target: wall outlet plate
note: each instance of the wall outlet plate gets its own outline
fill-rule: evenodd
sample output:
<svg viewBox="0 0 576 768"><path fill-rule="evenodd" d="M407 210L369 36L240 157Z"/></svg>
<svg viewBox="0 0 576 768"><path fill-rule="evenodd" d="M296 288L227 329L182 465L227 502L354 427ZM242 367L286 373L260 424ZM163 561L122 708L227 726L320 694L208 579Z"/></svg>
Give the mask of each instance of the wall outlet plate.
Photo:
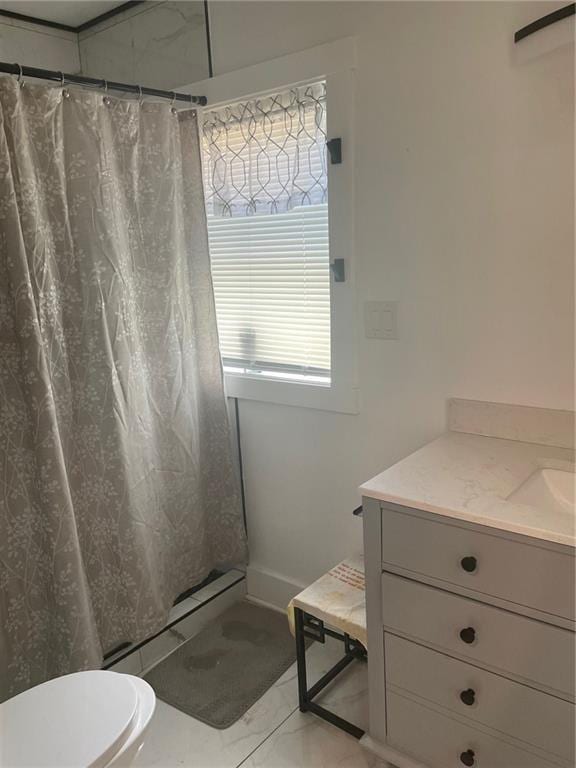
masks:
<svg viewBox="0 0 576 768"><path fill-rule="evenodd" d="M365 337L373 339L394 340L398 338L397 327L397 301L369 301L364 303L364 317Z"/></svg>

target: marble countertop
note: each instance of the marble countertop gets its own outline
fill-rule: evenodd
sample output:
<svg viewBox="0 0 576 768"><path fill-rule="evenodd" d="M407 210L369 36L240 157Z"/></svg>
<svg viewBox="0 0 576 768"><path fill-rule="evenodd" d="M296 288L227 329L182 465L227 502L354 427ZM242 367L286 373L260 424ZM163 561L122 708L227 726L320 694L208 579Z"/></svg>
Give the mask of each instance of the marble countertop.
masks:
<svg viewBox="0 0 576 768"><path fill-rule="evenodd" d="M545 512L534 507L509 501L508 497L539 468L552 468L574 471L574 452L570 449L455 432L448 432L399 462L361 486L360 491L364 496L532 537L571 546L576 546L575 517L569 514Z"/></svg>

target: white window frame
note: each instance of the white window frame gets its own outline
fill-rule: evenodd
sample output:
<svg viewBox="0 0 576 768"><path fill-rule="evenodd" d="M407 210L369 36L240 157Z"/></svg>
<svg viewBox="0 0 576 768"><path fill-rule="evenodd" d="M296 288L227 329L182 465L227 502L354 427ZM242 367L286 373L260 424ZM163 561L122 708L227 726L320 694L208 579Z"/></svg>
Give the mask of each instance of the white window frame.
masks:
<svg viewBox="0 0 576 768"><path fill-rule="evenodd" d="M208 109L258 95L282 91L293 85L325 80L327 91L327 132L329 138L338 137L342 139L343 162L338 165L328 164L328 201L330 262L344 258L346 281L337 284L331 276L331 385L323 385L297 381L277 380L256 375L225 373L226 393L230 397L347 413L359 413L359 396L357 380L357 355L354 252L354 193L355 175L353 129L354 82L356 63L355 37L340 40L192 84L178 90L183 92L201 93L208 98Z"/></svg>

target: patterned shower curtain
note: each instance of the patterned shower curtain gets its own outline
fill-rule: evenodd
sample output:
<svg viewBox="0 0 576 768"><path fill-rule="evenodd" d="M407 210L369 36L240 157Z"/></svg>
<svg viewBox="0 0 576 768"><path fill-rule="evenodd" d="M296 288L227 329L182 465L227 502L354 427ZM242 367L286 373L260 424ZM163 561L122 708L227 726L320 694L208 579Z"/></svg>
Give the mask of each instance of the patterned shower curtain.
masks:
<svg viewBox="0 0 576 768"><path fill-rule="evenodd" d="M103 653L126 641L138 642L162 627L175 597L215 569L243 561L246 545L225 404L210 272L195 111L174 112L168 103L138 103L84 90L18 83L9 76L0 78L0 701L53 676L101 665Z"/></svg>

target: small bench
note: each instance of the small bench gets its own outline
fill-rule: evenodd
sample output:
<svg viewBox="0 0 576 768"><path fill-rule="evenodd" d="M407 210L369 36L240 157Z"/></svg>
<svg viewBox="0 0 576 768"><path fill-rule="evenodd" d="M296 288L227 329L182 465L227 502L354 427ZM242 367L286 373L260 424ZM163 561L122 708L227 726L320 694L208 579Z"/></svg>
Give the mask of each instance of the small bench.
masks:
<svg viewBox="0 0 576 768"><path fill-rule="evenodd" d="M367 658L364 562L363 556L359 555L344 560L296 596L288 605L288 615L292 631L295 637L298 677L299 711L313 713L357 738L361 738L365 734L362 729L316 703L314 699L332 680L354 660L365 662ZM306 638L325 644L326 635L344 643L344 655L320 680L308 689L306 663Z"/></svg>

